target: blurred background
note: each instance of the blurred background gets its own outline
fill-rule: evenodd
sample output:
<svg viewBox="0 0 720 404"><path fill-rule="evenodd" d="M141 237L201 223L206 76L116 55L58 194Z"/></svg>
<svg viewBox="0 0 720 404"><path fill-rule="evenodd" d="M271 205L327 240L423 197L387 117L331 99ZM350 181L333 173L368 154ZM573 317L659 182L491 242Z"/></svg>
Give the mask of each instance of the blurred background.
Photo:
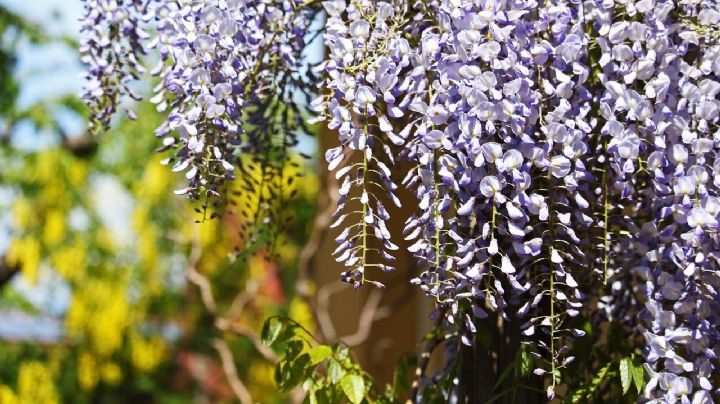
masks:
<svg viewBox="0 0 720 404"><path fill-rule="evenodd" d="M197 223L191 203L171 192L183 180L159 163L164 156L154 151L159 145L152 132L163 119L148 102L133 105L138 121L118 117L111 131L98 139L86 133L86 110L79 97L84 72L76 50L82 4L79 0L0 0L0 403L111 403L120 402L198 403L235 402L240 388L260 403L297 401L300 392L280 393L273 383L275 353L260 344L258 334L264 319L276 314L287 315L305 326L323 342L345 342L381 386L390 381L395 364L402 355L415 350L420 339L431 327L427 319L430 307L407 282L416 275L409 256L399 256L398 271L380 276L388 289L355 291L337 280L342 269L331 257L335 234L327 230L337 185L318 159L297 159L301 175L294 202L288 208L293 219L280 236L271 260L263 249L247 246L239 221L230 214L219 220ZM302 148L312 155L335 142L332 135L319 128L312 138L305 139ZM390 231L400 235L402 222L394 221Z"/></svg>

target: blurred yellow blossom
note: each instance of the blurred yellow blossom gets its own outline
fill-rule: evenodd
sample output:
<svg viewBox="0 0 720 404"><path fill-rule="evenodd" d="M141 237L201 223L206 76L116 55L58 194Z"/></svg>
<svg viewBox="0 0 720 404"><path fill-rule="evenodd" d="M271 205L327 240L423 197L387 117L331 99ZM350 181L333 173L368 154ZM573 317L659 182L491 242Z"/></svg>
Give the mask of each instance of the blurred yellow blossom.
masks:
<svg viewBox="0 0 720 404"><path fill-rule="evenodd" d="M284 263L288 263L295 257L297 257L298 251L298 247L294 243L288 242L288 237L286 233L281 233L277 235L277 240L275 243L276 246L274 251L277 255L279 260Z"/></svg>
<svg viewBox="0 0 720 404"><path fill-rule="evenodd" d="M85 324L89 316L88 312L91 309L85 305L81 292L77 292L73 297L72 301L65 318L65 326L71 336L78 336L82 335L85 328Z"/></svg>
<svg viewBox="0 0 720 404"><path fill-rule="evenodd" d="M68 209L71 204L67 194L64 183L60 181L55 180L53 181L49 181L42 184L42 188L40 196L40 200L49 205L51 205L57 208Z"/></svg>
<svg viewBox="0 0 720 404"><path fill-rule="evenodd" d="M161 362L165 356L166 348L166 343L162 338L157 336L148 338L144 338L136 333L130 333L130 343L132 355L131 358L131 362L136 369L142 372L148 372L154 370Z"/></svg>
<svg viewBox="0 0 720 404"><path fill-rule="evenodd" d="M158 252L157 247L157 230L151 219L146 205L142 205L134 211L132 219L133 224L133 228L136 234L137 254L141 265L147 267L153 267L157 265L157 256Z"/></svg>
<svg viewBox="0 0 720 404"><path fill-rule="evenodd" d="M42 182L49 182L56 179L59 171L59 163L62 157L60 149L53 148L49 148L38 153L34 169L32 172L35 181Z"/></svg>
<svg viewBox="0 0 720 404"><path fill-rule="evenodd" d="M53 209L48 212L45 218L45 224L43 230L43 241L49 245L55 245L62 241L67 236L67 230L65 213L56 209Z"/></svg>
<svg viewBox="0 0 720 404"><path fill-rule="evenodd" d="M95 237L95 243L99 248L108 252L112 252L116 250L116 244L113 237L112 233L107 227L99 228Z"/></svg>
<svg viewBox="0 0 720 404"><path fill-rule="evenodd" d="M0 404L19 404L18 398L15 394L9 387L4 385L0 385Z"/></svg>
<svg viewBox="0 0 720 404"><path fill-rule="evenodd" d="M154 204L167 197L169 185L171 184L172 176L171 172L164 166L160 165L160 156L155 156L146 164L143 175L142 180L138 182L136 192L138 199L146 202L149 204Z"/></svg>
<svg viewBox="0 0 720 404"><path fill-rule="evenodd" d="M249 280L255 282L261 282L265 278L267 271L266 269L267 261L262 253L260 254L256 254L250 257L248 260Z"/></svg>
<svg viewBox="0 0 720 404"><path fill-rule="evenodd" d="M70 183L75 187L81 187L84 183L87 177L88 167L84 160L78 159L72 159L70 164L67 170L67 176Z"/></svg>
<svg viewBox="0 0 720 404"><path fill-rule="evenodd" d="M104 299L104 304L101 305L92 318L89 331L92 342L95 349L100 355L107 356L119 349L122 343L123 333L128 324L128 307L124 290L115 290L109 291L104 297L98 296L99 298Z"/></svg>
<svg viewBox="0 0 720 404"><path fill-rule="evenodd" d="M274 364L263 362L257 362L248 368L248 374L247 387L253 397L261 397L267 394L268 391L271 391L277 388L274 381Z"/></svg>
<svg viewBox="0 0 720 404"><path fill-rule="evenodd" d="M121 347L124 333L130 321L129 317L130 313L126 296L126 288L124 282L91 280L81 289L77 290L73 297L71 305L66 317L66 327L71 334L77 336L88 334L94 352L103 357L108 357Z"/></svg>
<svg viewBox="0 0 720 404"><path fill-rule="evenodd" d="M288 316L300 324L312 333L314 333L315 329L315 325L314 318L312 311L307 303L300 298L296 297L291 300L289 308Z"/></svg>
<svg viewBox="0 0 720 404"><path fill-rule="evenodd" d="M109 362L102 365L101 372L103 381L111 385L116 385L121 382L122 378L122 370L115 362Z"/></svg>
<svg viewBox="0 0 720 404"><path fill-rule="evenodd" d="M97 384L99 379L97 369L97 364L93 355L87 352L82 352L78 358L77 373L78 383L83 390L88 391L94 388Z"/></svg>
<svg viewBox="0 0 720 404"><path fill-rule="evenodd" d="M220 221L216 220L208 220L204 222L198 223L200 234L200 242L203 247L207 247L215 243L221 235L220 230L218 225Z"/></svg>
<svg viewBox="0 0 720 404"><path fill-rule="evenodd" d="M87 264L87 242L83 239L76 239L73 243L66 247L58 249L52 254L51 259L53 267L64 279L72 281L80 279L85 272L85 268Z"/></svg>
<svg viewBox="0 0 720 404"><path fill-rule="evenodd" d="M31 202L27 199L23 197L19 197L13 202L12 214L14 225L19 230L25 230L35 225L38 217Z"/></svg>
<svg viewBox="0 0 720 404"><path fill-rule="evenodd" d="M17 385L19 402L25 404L35 403L50 404L54 404L59 402L58 394L55 388L52 375L46 365L38 361L31 361L22 363L19 372Z"/></svg>
<svg viewBox="0 0 720 404"><path fill-rule="evenodd" d="M21 266L23 274L30 284L36 284L38 277L38 271L41 255L40 244L37 239L27 235L25 238L12 240L6 254L6 258L9 265L13 266L17 265Z"/></svg>
<svg viewBox="0 0 720 404"><path fill-rule="evenodd" d="M143 223L142 227L136 229L136 252L138 260L139 268L144 278L142 292L144 296L150 296L162 293L163 285L159 276L161 264L158 260L158 236L156 227L148 220Z"/></svg>
<svg viewBox="0 0 720 404"><path fill-rule="evenodd" d="M298 193L302 196L314 199L320 191L320 181L318 176L314 175L303 175L297 185ZM295 168L296 173L306 174L302 168ZM304 163L302 162L297 162L302 166Z"/></svg>

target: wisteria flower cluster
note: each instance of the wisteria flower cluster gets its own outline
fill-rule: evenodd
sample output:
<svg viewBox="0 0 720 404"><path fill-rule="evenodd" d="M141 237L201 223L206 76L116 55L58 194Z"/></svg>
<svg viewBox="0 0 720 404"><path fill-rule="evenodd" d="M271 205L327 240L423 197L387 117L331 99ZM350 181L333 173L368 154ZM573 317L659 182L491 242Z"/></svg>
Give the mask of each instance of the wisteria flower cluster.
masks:
<svg viewBox="0 0 720 404"><path fill-rule="evenodd" d="M227 197L226 181L235 179L237 170L245 174L260 166L260 177L247 175L241 177L248 192L262 194L259 205L268 206L267 199L279 196L273 190L282 188L284 167L290 159L289 149L296 145L298 132L303 130L305 110L295 94L308 91L314 81L303 60L308 28L315 12L302 1L278 0L241 1L237 0L188 1L126 0L127 5L111 0L85 1L88 29L83 44L90 66L86 97L93 111L99 110L92 120L106 125L122 94L128 94L137 99L126 84L145 70L138 62L139 55L147 50L156 50L160 60L150 73L161 78L150 101L156 104L158 111L167 112L167 119L155 132L162 141L159 151L173 150L174 156L165 161L177 172L183 172L189 185L176 191L200 202L203 215L218 213ZM258 206L248 209L258 217L273 214ZM142 27L149 24L154 35L147 35ZM94 32L105 28L108 32Z"/></svg>
<svg viewBox="0 0 720 404"><path fill-rule="evenodd" d="M89 67L86 76L87 81L82 96L88 104L91 113L90 126L91 132L98 133L109 128L111 118L118 108L123 94L127 94L137 100L141 99L128 85L146 71L138 59L145 53L144 40L150 37L140 24L140 19L148 3L144 0L86 0L84 4L84 14L81 20L81 30L82 36L80 44L81 60ZM129 109L128 115L134 118L134 113Z"/></svg>
<svg viewBox="0 0 720 404"><path fill-rule="evenodd" d="M87 97L101 123L117 108L117 93L126 90L126 80L141 70L135 52L158 48L162 62L152 72L162 78L153 100L169 117L157 131L166 149L174 149L173 170L185 172L190 185L181 191L197 199L223 201L222 185L244 171L247 155L271 168L279 155L284 162L304 119L291 94L318 85L313 110L338 137L338 145L324 153L341 186L332 228L338 228L336 259L348 268L340 277L358 288L366 284L382 287L382 272L391 271L398 244L404 244L420 265L412 281L437 304L434 313L460 344L475 345L477 329L488 316L519 322L523 341L534 357L535 374L544 377L547 397L553 399L574 359L573 342L587 334L580 321L620 324L636 336L629 339L644 356L645 386L641 401L709 403L720 397L720 239L717 234L720 211L720 6L715 0L529 0L323 1L237 0L105 3L87 0L86 53L91 66ZM324 11L326 59L310 71L301 60L316 11ZM406 220L403 234L390 234L388 205L399 205L398 186L412 190L418 210ZM138 21L153 21L157 35L146 43ZM323 72L322 82L315 81L314 72Z"/></svg>
<svg viewBox="0 0 720 404"><path fill-rule="evenodd" d="M190 185L177 193L189 193L192 197L218 200L224 181L234 178L234 171L241 163L240 154L257 156L263 166L270 166L274 160L287 161L285 149L294 145L294 131L299 125L299 111L292 101L291 92L299 83L300 54L305 46L304 36L309 22L308 10L291 1L266 1L251 1L185 2L189 4L158 3L154 8L158 34L149 45L159 49L162 61L152 72L162 77L162 83L156 87L155 102L160 110L169 109L168 119L156 132L165 146L176 150L173 171L183 171ZM277 114L291 115L290 111L296 113L294 119L277 121Z"/></svg>

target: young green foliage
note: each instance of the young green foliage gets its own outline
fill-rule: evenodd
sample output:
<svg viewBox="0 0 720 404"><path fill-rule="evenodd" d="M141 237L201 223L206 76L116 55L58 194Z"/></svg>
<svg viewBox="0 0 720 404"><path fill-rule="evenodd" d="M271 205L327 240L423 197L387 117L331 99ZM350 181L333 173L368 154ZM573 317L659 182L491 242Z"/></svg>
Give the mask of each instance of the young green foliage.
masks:
<svg viewBox="0 0 720 404"><path fill-rule="evenodd" d="M401 359L395 371L393 384L387 386L382 395L377 391L370 375L361 368L348 347L341 344L326 345L321 343L303 326L288 317L274 316L264 322L261 332L261 339L263 343L279 353L279 358L275 370L275 382L280 389L287 391L300 387L305 391L304 403L349 403L353 404L370 403L381 403L390 404L401 403L403 398L408 394L410 386L409 378L416 363L414 356L409 355Z"/></svg>

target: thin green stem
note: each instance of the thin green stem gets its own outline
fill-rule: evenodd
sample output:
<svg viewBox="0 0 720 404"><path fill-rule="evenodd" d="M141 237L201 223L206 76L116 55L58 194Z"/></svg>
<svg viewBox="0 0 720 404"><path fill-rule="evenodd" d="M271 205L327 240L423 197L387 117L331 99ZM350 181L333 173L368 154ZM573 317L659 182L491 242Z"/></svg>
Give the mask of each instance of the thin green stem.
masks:
<svg viewBox="0 0 720 404"><path fill-rule="evenodd" d="M365 281L366 260L367 254L367 224L366 220L368 203L362 203L362 218L361 216L362 224L362 257L361 264L363 268L361 279L361 286ZM362 162L363 169L362 193L366 194L366 178L368 170L368 164L367 153L362 149L363 163ZM366 147L368 147L368 118L366 114L363 129ZM367 105L366 110L367 112Z"/></svg>
<svg viewBox="0 0 720 404"><path fill-rule="evenodd" d="M604 284L607 285L609 278L608 272L609 256L609 243L608 239L609 231L609 192L607 170L604 170L602 177L602 188L604 195L603 207L604 211L603 222L604 226L603 245L603 268ZM608 146L605 144L603 150Z"/></svg>
<svg viewBox="0 0 720 404"><path fill-rule="evenodd" d="M437 178L437 152L434 152L434 174L435 178L434 183L434 199L435 197L433 218L435 227L435 267L436 271L440 267L441 249L440 235L441 230L438 224L439 210L439 182ZM439 283L439 277L436 273L435 284L438 285Z"/></svg>
<svg viewBox="0 0 720 404"><path fill-rule="evenodd" d="M555 288L554 265L552 262L552 255L554 247L554 238L555 240L554 228L553 202L552 195L548 191L548 208L549 214L548 218L549 224L550 241L549 246L549 257L551 261L549 274L550 288L549 292L550 302L550 327L549 331L550 339L550 345L552 384L554 389L556 382L555 347ZM549 167L547 177L549 187L552 180L552 171Z"/></svg>
<svg viewBox="0 0 720 404"><path fill-rule="evenodd" d="M490 243L492 244L495 238L495 230L496 224L497 208L494 200L491 200L492 209L491 211L490 234ZM488 272L491 276L491 270L493 266L493 254L488 259ZM485 287L486 296L489 296L490 292L490 284L489 279L486 283L486 289Z"/></svg>
<svg viewBox="0 0 720 404"><path fill-rule="evenodd" d="M437 272L441 263L442 248L441 243L441 229L438 224L440 215L440 181L438 177L438 172L437 168L438 162L438 154L437 149L433 151L433 191L434 195L433 220L435 227L434 243L435 253L435 257L434 264L436 273L434 283L437 288L440 282ZM432 87L432 81L428 76L428 104L432 103L433 94ZM431 130L435 130L435 125L431 122Z"/></svg>

